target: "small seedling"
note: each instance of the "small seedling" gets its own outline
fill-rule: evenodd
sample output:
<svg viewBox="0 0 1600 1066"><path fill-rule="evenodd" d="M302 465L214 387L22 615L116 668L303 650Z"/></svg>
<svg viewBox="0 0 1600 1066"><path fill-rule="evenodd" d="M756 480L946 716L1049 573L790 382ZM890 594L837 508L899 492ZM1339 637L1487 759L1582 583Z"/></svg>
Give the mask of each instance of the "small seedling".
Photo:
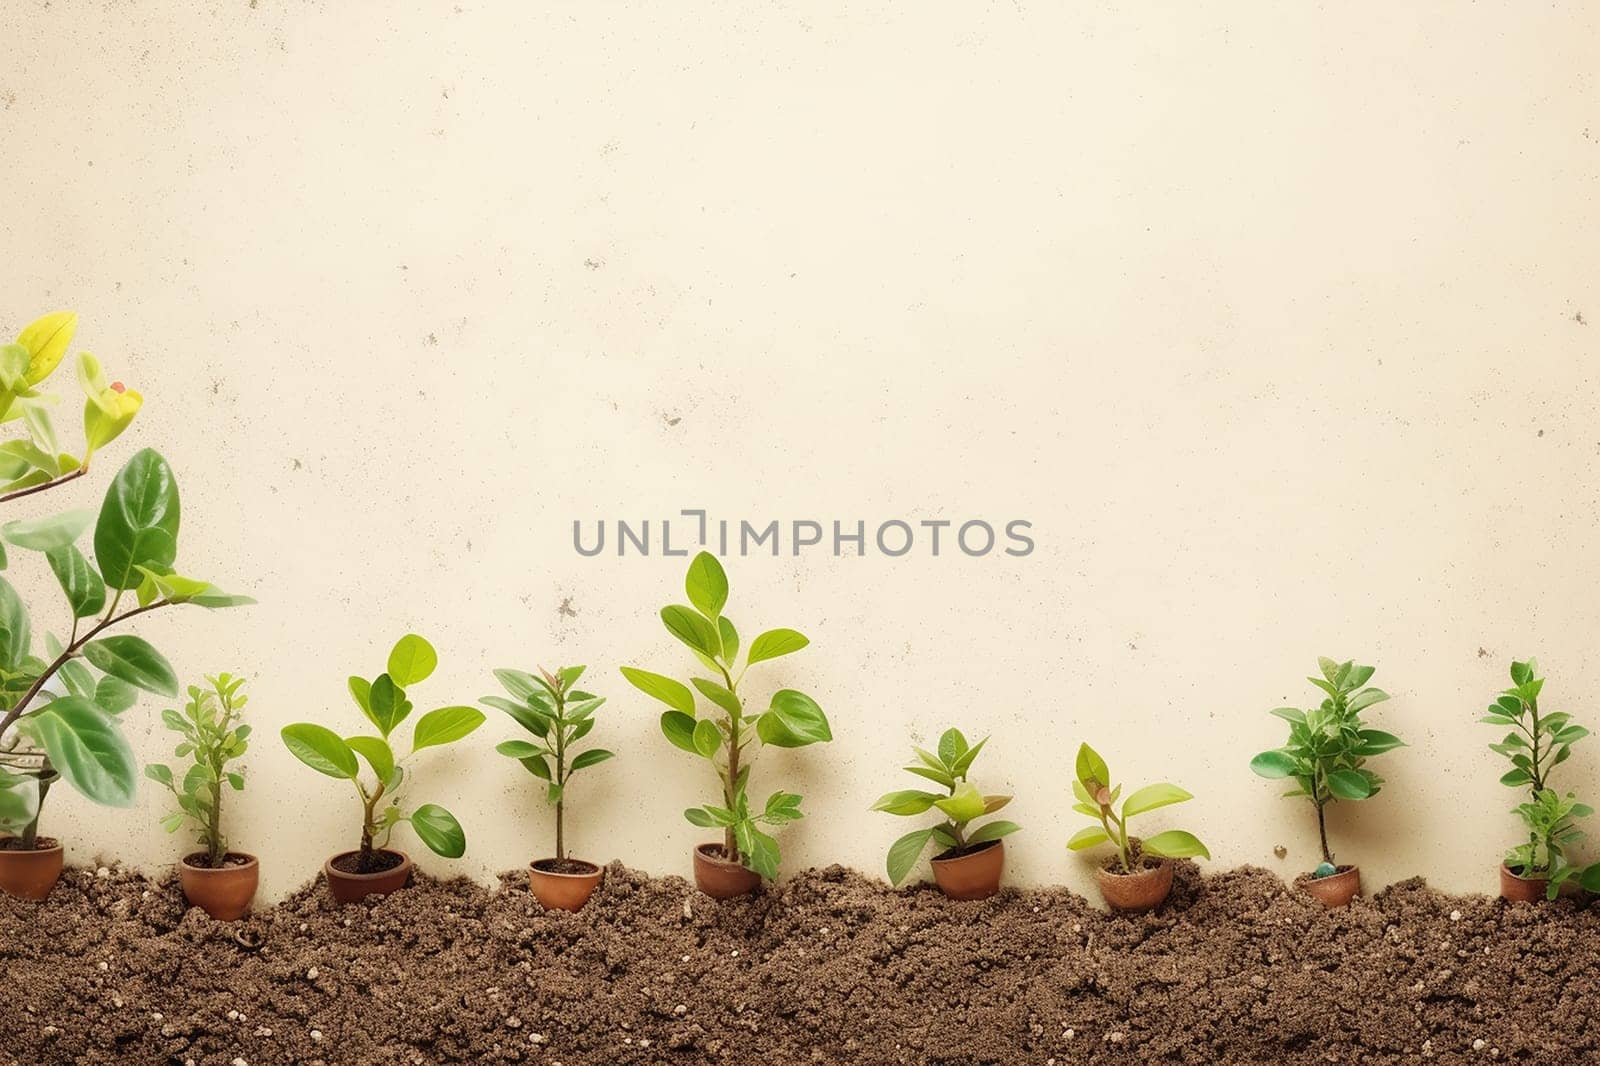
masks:
<svg viewBox="0 0 1600 1066"><path fill-rule="evenodd" d="M173 751L176 758L188 758L191 764L181 779L165 764L146 765L145 775L173 792L180 809L166 815L160 823L167 832L174 832L191 822L206 853L206 867L222 867L229 848L221 829L224 784L236 792L245 788L243 771L228 771L225 766L245 755L251 727L243 722L240 713L249 698L239 691L245 680L226 673L206 679L211 688L188 686L189 699L181 712L171 708L162 711L163 724L183 738Z"/></svg>
<svg viewBox="0 0 1600 1066"><path fill-rule="evenodd" d="M1270 713L1289 722L1289 741L1283 747L1260 753L1251 762L1251 770L1267 779L1292 779L1297 787L1283 794L1287 797L1305 797L1313 803L1317 816L1323 862L1313 874L1319 877L1337 872L1326 833L1326 807L1336 800L1360 801L1377 795L1384 780L1365 766L1369 758L1405 745L1396 735L1366 727L1360 712L1390 698L1380 689L1366 686L1376 669L1349 661L1339 663L1324 657L1318 660L1322 676L1307 679L1326 695L1319 707L1303 710L1285 706Z"/></svg>
<svg viewBox="0 0 1600 1066"><path fill-rule="evenodd" d="M389 741L392 733L414 709L405 689L430 677L437 665L437 655L431 644L413 633L401 638L390 652L386 671L370 681L355 675L349 678L349 692L366 718L380 731L378 736L359 735L343 738L324 726L300 722L283 728L282 739L292 754L319 773L351 782L362 803L360 847L355 873L372 873L380 866L376 853L386 847L396 825L408 822L426 847L442 857L459 858L467 848L464 830L453 814L438 804L423 804L408 812L401 806L402 788L408 777L407 763L421 750L459 741L483 724L486 716L474 707L448 705L425 713L415 723L410 753L398 759ZM358 755L369 764L372 780L362 780Z"/></svg>
<svg viewBox="0 0 1600 1066"><path fill-rule="evenodd" d="M1586 887L1600 887L1600 864L1586 869L1567 863L1567 851L1585 837L1572 820L1588 816L1593 811L1570 792L1563 796L1548 786L1552 770L1570 757L1572 746L1590 733L1586 728L1573 724L1567 712L1542 713L1538 703L1545 679L1537 676L1537 661L1531 658L1525 662L1513 662L1509 671L1514 686L1504 690L1479 721L1491 725L1512 727L1503 740L1488 747L1509 760L1513 767L1499 779L1504 786L1528 790L1529 798L1512 810L1524 821L1528 839L1505 854L1505 865L1520 876L1533 879L1547 878L1546 897L1555 899L1563 882L1578 876Z"/></svg>
<svg viewBox="0 0 1600 1066"><path fill-rule="evenodd" d="M1120 812L1115 808L1123 787L1111 785L1111 776L1105 761L1088 744L1082 744L1077 754L1073 790L1076 800L1073 810L1095 820L1097 824L1082 829L1068 841L1068 848L1080 852L1110 841L1117 847L1117 859L1121 874L1133 873L1141 856L1175 859L1199 856L1207 859L1211 856L1204 844L1192 834L1181 830L1169 830L1146 839L1130 838L1127 827L1128 820L1136 815L1194 798L1191 793L1170 783L1152 784L1136 790L1122 804Z"/></svg>
<svg viewBox="0 0 1600 1066"><path fill-rule="evenodd" d="M508 740L496 746L498 753L517 760L530 774L546 783L546 798L555 808L555 859L565 862L564 805L567 787L572 774L614 757L611 751L595 748L576 753L571 748L594 728L593 714L606 700L572 688L586 669L579 665L550 672L541 668L537 675L514 669L498 669L493 672L510 697L491 696L480 699L483 704L503 710L536 740Z"/></svg>
<svg viewBox="0 0 1600 1066"><path fill-rule="evenodd" d="M918 789L889 792L878 799L871 809L901 816L916 816L936 807L946 818L941 824L911 832L896 840L887 854L887 875L894 886L903 883L931 841L943 849L940 858L955 858L1019 830L1017 823L997 819L970 830L970 822L998 811L1011 801L1011 796L983 794L966 778L987 737L970 746L961 732L953 727L941 736L935 753L913 746L918 763L903 768L908 772L943 786L947 792L943 795Z"/></svg>

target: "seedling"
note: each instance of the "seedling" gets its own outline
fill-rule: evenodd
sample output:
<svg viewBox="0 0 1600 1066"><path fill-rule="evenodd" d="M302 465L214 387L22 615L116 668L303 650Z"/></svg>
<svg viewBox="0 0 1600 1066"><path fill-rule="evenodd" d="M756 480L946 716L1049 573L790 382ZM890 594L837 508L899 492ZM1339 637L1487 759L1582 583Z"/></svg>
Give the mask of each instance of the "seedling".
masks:
<svg viewBox="0 0 1600 1066"><path fill-rule="evenodd" d="M606 700L572 688L586 669L581 665L550 672L540 668L538 675L514 669L498 669L493 672L510 697L491 696L480 699L482 703L503 710L536 740L509 740L496 745L498 753L517 760L530 774L546 783L546 800L555 807L555 844L557 861L565 862L564 805L568 782L573 774L614 757L611 751L595 748L576 753L571 748L594 728L593 714Z"/></svg>
<svg viewBox="0 0 1600 1066"><path fill-rule="evenodd" d="M140 689L175 698L178 681L169 662L138 635L104 635L133 618L182 603L220 609L255 602L174 573L180 510L178 488L171 468L159 454L146 448L133 456L113 479L99 512L73 511L41 519L11 522L0 528L0 536L11 545L44 553L72 612L67 641L45 637L46 659L33 654L30 613L11 584L0 577L0 831L18 834L21 849L35 849L40 812L53 782L63 779L93 802L114 806L133 806L139 774L134 755L117 718L135 704ZM90 524L94 524L92 562L76 544ZM130 592L137 605L124 604Z"/></svg>
<svg viewBox="0 0 1600 1066"><path fill-rule="evenodd" d="M245 680L225 673L206 677L210 689L189 685L189 699L182 711L170 708L161 712L164 724L183 739L174 750L174 757L190 759L189 769L179 779L171 766L154 763L145 767L146 776L171 791L177 799L179 809L166 815L160 823L171 834L187 823L192 824L206 853L206 867L222 867L229 848L221 829L224 784L236 792L244 789L244 772L226 770L227 765L245 755L251 728L242 721L241 712L249 698L240 691Z"/></svg>
<svg viewBox="0 0 1600 1066"><path fill-rule="evenodd" d="M1555 899L1563 883L1576 875L1589 887L1589 881L1600 881L1600 865L1587 869L1568 864L1567 851L1585 837L1572 820L1588 816L1593 811L1569 792L1564 797L1549 786L1550 771L1570 757L1572 745L1590 734L1586 728L1573 724L1567 712L1541 713L1538 700L1545 680L1537 675L1537 661L1531 658L1525 662L1513 662L1510 671L1513 687L1504 690L1479 721L1496 726L1510 726L1512 731L1489 748L1508 759L1513 767L1499 779L1504 786L1527 791L1530 798L1513 809L1527 828L1527 841L1506 852L1505 866L1526 879L1548 878L1547 898Z"/></svg>
<svg viewBox="0 0 1600 1066"><path fill-rule="evenodd" d="M1130 818L1162 807L1193 799L1192 793L1170 783L1152 784L1139 789L1128 796L1118 812L1116 805L1122 793L1122 785L1112 786L1110 772L1103 758L1086 744L1081 744L1075 763L1076 777L1072 784L1076 802L1073 809L1098 823L1081 830L1068 841L1068 847L1077 852L1109 842L1117 847L1117 860L1122 874L1133 874L1140 856L1176 859L1198 856L1209 859L1210 855L1204 844L1192 834L1181 830L1169 830L1144 839L1130 838L1126 824Z"/></svg>
<svg viewBox="0 0 1600 1066"><path fill-rule="evenodd" d="M917 816L935 808L946 817L942 823L905 834L889 848L886 866L890 883L898 887L913 869L931 841L942 848L940 858L956 858L1017 831L1021 827L1010 821L994 820L972 829L971 822L999 811L1011 801L1012 796L983 794L968 779L969 770L988 738L970 746L959 729L951 728L942 734L935 753L913 746L917 764L904 767L906 771L940 785L946 790L944 795L918 789L889 792L878 799L871 809L901 816Z"/></svg>
<svg viewBox="0 0 1600 1066"><path fill-rule="evenodd" d="M1283 795L1308 798L1316 809L1323 862L1316 874L1323 877L1336 871L1326 832L1326 807L1336 800L1360 801L1379 793L1383 779L1365 766L1368 758L1405 745L1396 735L1366 727L1360 712L1390 698L1382 690L1366 686L1376 668L1324 658L1318 660L1322 676L1307 679L1326 694L1319 707L1303 710L1285 706L1270 712L1289 722L1289 742L1282 747L1256 755L1250 769L1266 779L1292 779L1297 786Z"/></svg>
<svg viewBox="0 0 1600 1066"><path fill-rule="evenodd" d="M342 738L324 725L296 723L282 729L283 741L293 755L319 773L351 782L363 805L357 873L375 872L381 865L376 853L386 849L395 826L408 822L422 843L441 857L458 858L466 852L465 832L453 814L438 804L423 804L409 811L401 804L410 760L420 751L458 741L482 725L486 717L473 706L447 706L427 712L415 722L410 752L398 759L389 738L414 709L405 688L428 679L437 667L437 651L422 637L410 633L399 640L390 653L386 671L371 681L355 675L348 679L351 697L380 735L358 735ZM368 764L372 777L363 779L357 755Z"/></svg>
<svg viewBox="0 0 1600 1066"><path fill-rule="evenodd" d="M81 456L63 450L49 412L55 398L39 390L64 358L78 325L75 312L58 312L43 316L26 327L12 344L0 345L0 422L20 420L26 435L0 444L0 503L51 490L86 474L95 450L111 442L127 428L142 407L142 396L119 382L108 382L97 358L87 353L79 353L77 366L79 383L86 397L83 420L85 440Z"/></svg>
<svg viewBox="0 0 1600 1066"><path fill-rule="evenodd" d="M750 643L743 668L737 665L741 636L723 610L729 595L728 579L717 558L701 551L690 563L684 586L691 606L669 605L659 612L665 626L715 677L691 677L692 686L712 706L701 717L691 688L665 676L626 666L621 671L632 685L670 708L660 718L661 731L674 746L709 761L715 769L722 784L722 804L687 809L685 816L693 825L724 830L723 857L768 878L777 877L781 853L776 838L763 831L801 819L800 796L782 791L772 793L758 813L751 807L746 787L757 750L750 747L758 738L762 745L797 748L832 740L831 730L821 707L809 696L792 688L775 691L765 712L749 714L742 682L753 665L797 652L810 642L796 630L781 628L763 632Z"/></svg>

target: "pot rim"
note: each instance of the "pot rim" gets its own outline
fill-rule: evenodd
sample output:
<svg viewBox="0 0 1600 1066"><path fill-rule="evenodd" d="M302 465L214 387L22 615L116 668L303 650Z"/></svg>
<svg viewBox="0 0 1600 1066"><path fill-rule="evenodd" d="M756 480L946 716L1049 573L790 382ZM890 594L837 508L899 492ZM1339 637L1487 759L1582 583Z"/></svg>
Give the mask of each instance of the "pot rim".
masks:
<svg viewBox="0 0 1600 1066"><path fill-rule="evenodd" d="M1302 885L1316 883L1330 883L1347 876L1359 874L1359 866L1354 864L1342 864L1335 867L1334 873L1321 877L1312 877L1310 873L1304 873L1295 878L1295 882Z"/></svg>
<svg viewBox="0 0 1600 1066"><path fill-rule="evenodd" d="M970 850L960 855L947 858L931 858L930 863L945 865L964 862L978 857L998 848L1003 850L1003 840L997 839L989 841L983 841Z"/></svg>
<svg viewBox="0 0 1600 1066"><path fill-rule="evenodd" d="M246 859L245 863L216 867L198 866L191 864L189 860L205 853L199 851L190 853L182 857L179 861L179 865L194 872L203 874L218 873L230 871L242 871L257 867L259 863L257 856L251 853L230 849L225 852L225 858L231 856Z"/></svg>
<svg viewBox="0 0 1600 1066"><path fill-rule="evenodd" d="M741 862L730 860L719 854L712 854L706 849L716 849L720 851L723 847L722 842L718 841L699 843L694 848L695 855L702 860L714 865L744 870L749 870Z"/></svg>
<svg viewBox="0 0 1600 1066"><path fill-rule="evenodd" d="M1548 875L1541 877L1531 877L1519 874L1510 868L1508 864L1502 861L1500 865L1501 871L1506 875L1520 881L1532 883L1547 883L1550 879Z"/></svg>
<svg viewBox="0 0 1600 1066"><path fill-rule="evenodd" d="M603 873L603 867L587 860L570 858L563 860L559 860L552 856L530 861L529 866L532 873L545 877L574 880L587 879ZM543 870L538 868L537 863L549 861L563 861L582 864L590 869L585 872L577 873Z"/></svg>
<svg viewBox="0 0 1600 1066"><path fill-rule="evenodd" d="M1159 876L1175 861L1169 858L1160 858L1155 866L1145 866L1128 873L1102 866L1096 868L1097 875L1122 880L1136 880Z"/></svg>
<svg viewBox="0 0 1600 1066"><path fill-rule="evenodd" d="M344 872L334 867L333 862L348 855L360 854L360 849L347 850L336 854L325 860L324 871L327 876L358 882L365 882L391 876L410 867L412 862L408 854L398 849L390 848L373 849L388 854L400 855L402 861L399 865L382 871L362 874Z"/></svg>
<svg viewBox="0 0 1600 1066"><path fill-rule="evenodd" d="M9 855L41 855L64 850L64 845L59 838L45 838L49 839L55 839L56 843L52 847L27 849L0 849L0 856ZM19 839L14 835L0 835L0 840L8 840Z"/></svg>

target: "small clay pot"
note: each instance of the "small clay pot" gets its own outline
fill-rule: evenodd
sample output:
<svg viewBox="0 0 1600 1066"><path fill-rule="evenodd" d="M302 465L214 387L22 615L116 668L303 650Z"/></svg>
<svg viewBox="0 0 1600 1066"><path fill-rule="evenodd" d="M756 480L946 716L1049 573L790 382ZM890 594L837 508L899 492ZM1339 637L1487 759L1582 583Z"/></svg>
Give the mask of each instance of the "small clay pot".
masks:
<svg viewBox="0 0 1600 1066"><path fill-rule="evenodd" d="M199 907L217 921L235 921L248 911L259 882L259 863L254 855L229 851L221 867L211 867L203 865L208 853L197 852L185 857L179 865L180 883L184 896L191 905ZM242 864L227 860L243 859Z"/></svg>
<svg viewBox="0 0 1600 1066"><path fill-rule="evenodd" d="M530 888L544 908L575 912L583 907L602 880L603 872L600 866L581 860L559 860L550 858L538 860L530 864ZM557 865L562 864L580 866L583 872L570 872L559 870L541 869L541 865Z"/></svg>
<svg viewBox="0 0 1600 1066"><path fill-rule="evenodd" d="M404 887L408 883L412 870L412 862L406 854L395 849L381 849L385 854L398 855L402 861L397 865L387 870L364 874L348 873L336 868L334 864L339 860L358 855L360 851L347 851L334 856L325 862L324 871L332 897L340 904L355 902L374 894L388 894Z"/></svg>
<svg viewBox="0 0 1600 1066"><path fill-rule="evenodd" d="M760 875L735 862L730 862L723 858L723 845L719 843L704 843L694 848L693 865L696 884L701 892L716 899L731 899L746 895L754 891L760 882Z"/></svg>
<svg viewBox="0 0 1600 1066"><path fill-rule="evenodd" d="M978 845L975 849L954 857L935 857L931 863L936 883L948 898L955 900L980 900L989 898L998 891L1004 864L1004 842L996 840Z"/></svg>
<svg viewBox="0 0 1600 1066"><path fill-rule="evenodd" d="M16 898L33 901L45 900L57 882L63 868L64 850L60 842L50 838L39 838L36 843L48 845L29 850L0 847L0 890ZM0 842L9 842L17 838L8 836L0 838Z"/></svg>
<svg viewBox="0 0 1600 1066"><path fill-rule="evenodd" d="M1297 880L1298 887L1331 909L1346 906L1360 891L1360 873L1358 867L1350 865L1337 866L1334 874L1320 878L1303 877Z"/></svg>
<svg viewBox="0 0 1600 1066"><path fill-rule="evenodd" d="M1515 873L1503 862L1499 870L1500 878L1500 897L1511 902L1543 902L1547 899L1548 878L1526 878Z"/></svg>
<svg viewBox="0 0 1600 1066"><path fill-rule="evenodd" d="M1156 866L1146 866L1126 875L1103 866L1095 870L1097 884L1106 903L1115 911L1131 914L1145 913L1158 907L1168 898L1173 885L1174 867L1170 860L1160 860Z"/></svg>

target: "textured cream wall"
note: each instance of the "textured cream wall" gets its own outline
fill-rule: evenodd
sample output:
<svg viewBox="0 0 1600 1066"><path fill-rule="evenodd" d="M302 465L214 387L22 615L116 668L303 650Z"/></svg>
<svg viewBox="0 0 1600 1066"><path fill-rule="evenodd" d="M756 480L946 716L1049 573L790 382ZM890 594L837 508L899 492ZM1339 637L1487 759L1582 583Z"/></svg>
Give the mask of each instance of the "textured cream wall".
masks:
<svg viewBox="0 0 1600 1066"><path fill-rule="evenodd" d="M715 519L1031 519L1038 547L1030 557L732 558L733 612L745 630L793 624L815 642L767 676L815 693L833 718L835 745L763 758L757 784L801 790L811 817L784 837L787 870L837 860L875 871L904 822L865 811L878 792L907 785L900 753L951 723L995 737L979 766L986 785L1017 792L1011 878L1087 886L1086 868L1067 854L1066 767L1086 736L1133 782L1170 777L1200 797L1168 819L1209 839L1221 866L1252 861L1289 873L1313 863L1314 820L1247 771L1248 756L1280 739L1270 707L1307 699L1315 654L1362 657L1395 698L1377 717L1414 746L1384 760L1390 790L1332 818L1339 852L1379 884L1416 873L1448 888L1485 890L1514 826L1478 714L1514 655L1539 654L1553 702L1600 723L1596 511L1596 180L1600 165L1592 4L976 4L708 5L57 2L0 10L5 330L64 305L83 314L79 340L150 400L118 458L147 443L170 456L185 492L181 561L262 603L235 615L173 614L143 626L186 676L233 668L255 679L251 789L232 807L234 840L266 856L265 894L288 892L353 837L352 797L281 750L276 727L306 717L354 731L344 676L377 673L393 638L413 628L437 643L442 669L415 692L424 707L492 693L492 666L589 662L610 702L596 736L621 756L580 782L572 832L581 854L681 873L698 834L677 813L711 794L701 767L658 737L655 708L615 674L626 661L681 674L687 662L654 617L679 588L682 560L577 556L570 522L708 509ZM501 719L419 771L417 795L452 805L470 832L467 859L423 867L484 877L548 850L548 816L523 771L489 749L514 733ZM79 863L104 855L155 866L177 856L152 789L134 811L97 810L63 789L47 814ZM129 716L142 755L165 752L153 699ZM1564 767L1566 785L1598 794L1599 742ZM111 464L79 492L26 512L97 501Z"/></svg>

